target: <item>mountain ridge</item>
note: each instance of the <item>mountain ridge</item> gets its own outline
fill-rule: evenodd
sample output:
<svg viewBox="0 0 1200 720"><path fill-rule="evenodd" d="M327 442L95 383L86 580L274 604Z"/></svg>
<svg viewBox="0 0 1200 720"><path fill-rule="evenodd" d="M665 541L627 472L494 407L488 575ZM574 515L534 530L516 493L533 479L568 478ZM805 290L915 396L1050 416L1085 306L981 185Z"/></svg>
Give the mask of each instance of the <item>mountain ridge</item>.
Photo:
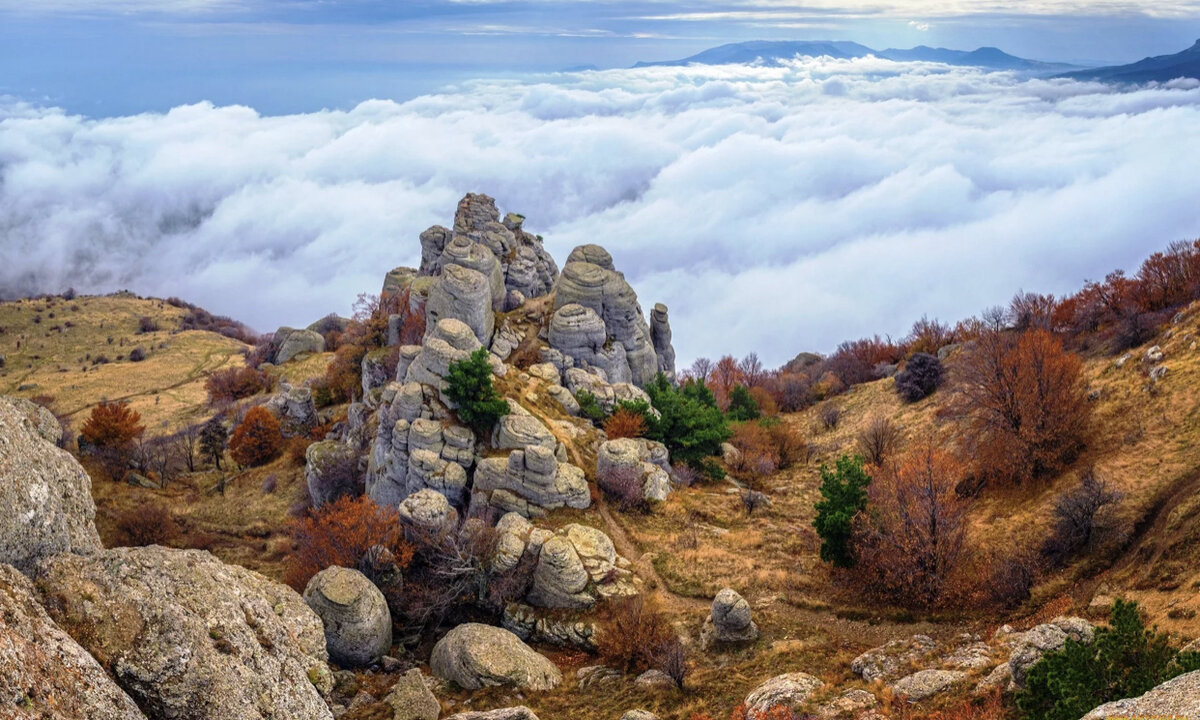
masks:
<svg viewBox="0 0 1200 720"><path fill-rule="evenodd" d="M1108 66L1065 73L1059 76L1079 80L1096 80L1123 83L1166 82L1180 78L1200 78L1200 39L1192 46L1180 52L1168 55L1150 56L1136 62L1123 65Z"/></svg>

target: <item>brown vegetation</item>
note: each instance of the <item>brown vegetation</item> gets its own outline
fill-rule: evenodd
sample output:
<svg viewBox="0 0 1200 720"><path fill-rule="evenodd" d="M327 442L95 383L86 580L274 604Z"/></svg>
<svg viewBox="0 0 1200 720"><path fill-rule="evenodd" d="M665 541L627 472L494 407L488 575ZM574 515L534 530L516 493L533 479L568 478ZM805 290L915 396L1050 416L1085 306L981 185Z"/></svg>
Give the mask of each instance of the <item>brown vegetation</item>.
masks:
<svg viewBox="0 0 1200 720"><path fill-rule="evenodd" d="M254 407L248 411L244 419L235 429L229 442L229 446L233 459L240 465L247 467L257 467L278 458L282 450L283 440L278 421L269 411L262 407Z"/></svg>
<svg viewBox="0 0 1200 720"><path fill-rule="evenodd" d="M355 497L344 496L312 511L309 515L292 520L289 528L295 548L287 560L284 581L299 591L303 591L312 576L329 566L356 568L373 546L381 546L390 551L396 565L402 569L407 567L413 556L413 548L403 539L397 509L378 505L365 496Z"/></svg>

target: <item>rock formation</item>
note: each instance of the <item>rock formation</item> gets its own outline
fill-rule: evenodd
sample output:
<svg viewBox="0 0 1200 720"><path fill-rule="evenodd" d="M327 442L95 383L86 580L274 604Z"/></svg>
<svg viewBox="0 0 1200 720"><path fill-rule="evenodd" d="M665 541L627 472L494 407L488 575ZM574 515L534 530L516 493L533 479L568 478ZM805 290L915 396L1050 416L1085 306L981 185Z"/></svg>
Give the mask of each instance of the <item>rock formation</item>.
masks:
<svg viewBox="0 0 1200 720"><path fill-rule="evenodd" d="M478 271L455 264L445 266L430 292L426 307L427 332L431 331L440 320L453 318L469 326L479 344L489 345L495 326L495 318L491 302L491 286L487 277Z"/></svg>
<svg viewBox="0 0 1200 720"><path fill-rule="evenodd" d="M701 645L707 649L724 645L744 644L757 640L759 636L759 629L752 619L750 606L744 598L731 588L723 588L714 598L710 614L705 621L701 634Z"/></svg>
<svg viewBox="0 0 1200 720"><path fill-rule="evenodd" d="M131 698L109 678L100 664L52 621L40 605L37 592L30 581L9 565L0 565L0 704L0 717L57 718L86 720L147 720ZM17 715L5 714L15 710Z"/></svg>
<svg viewBox="0 0 1200 720"><path fill-rule="evenodd" d="M527 646L514 634L501 628L469 622L454 628L435 644L430 660L431 668L435 676L469 690L492 686L513 686L519 689L538 691L553 689L562 681L561 673L553 663Z"/></svg>
<svg viewBox="0 0 1200 720"><path fill-rule="evenodd" d="M511 451L507 458L487 458L479 462L476 468L471 498L471 513L481 512L488 507L504 512L514 511L526 517L540 517L548 511L563 507L584 509L590 506L591 500L587 481L582 470L576 466L558 461L553 450L539 445Z"/></svg>
<svg viewBox="0 0 1200 720"><path fill-rule="evenodd" d="M323 336L313 330L301 329L295 329L285 326L280 328L273 334L272 345L273 351L272 362L278 365L286 362L301 354L310 353L320 353L325 351L325 341Z"/></svg>
<svg viewBox="0 0 1200 720"><path fill-rule="evenodd" d="M392 639L392 624L390 612L384 596L376 586L361 573L355 570L334 566L323 570L311 578L303 594L305 601L323 622L326 645L330 659L342 667L363 667L376 663L390 650Z"/></svg>
<svg viewBox="0 0 1200 720"><path fill-rule="evenodd" d="M281 432L286 437L304 436L311 432L319 423L314 402L310 388L300 386L293 386L283 381L276 393L267 401L266 408L279 419Z"/></svg>
<svg viewBox="0 0 1200 720"><path fill-rule="evenodd" d="M331 714L317 687L330 681L322 622L293 590L240 567L225 565L206 552L152 547L111 549L92 556L58 555L44 562L36 581L53 619L87 650L150 717L184 720L259 720L263 717L330 720Z"/></svg>
<svg viewBox="0 0 1200 720"><path fill-rule="evenodd" d="M1177 677L1162 684L1138 697L1119 700L1098 707L1086 715L1082 720L1105 720L1109 718L1189 718L1200 717L1200 671L1194 671Z"/></svg>
<svg viewBox="0 0 1200 720"><path fill-rule="evenodd" d="M391 720L437 720L441 713L440 703L430 690L420 670L414 668L406 673L398 680L384 700L391 707L392 713Z"/></svg>
<svg viewBox="0 0 1200 720"><path fill-rule="evenodd" d="M305 477L310 498L314 507L319 507L342 496L359 494L359 455L353 447L335 440L325 440L312 443L306 450Z"/></svg>
<svg viewBox="0 0 1200 720"><path fill-rule="evenodd" d="M0 563L9 564L26 573L32 573L39 561L59 553L93 554L102 548L94 523L95 508L91 495L91 482L87 473L70 454L52 444L48 437L55 437L56 421L52 429L37 412L31 413L25 403L0 396L0 506L5 510L0 516Z"/></svg>
<svg viewBox="0 0 1200 720"><path fill-rule="evenodd" d="M598 245L583 245L572 251L555 287L555 316L552 320L550 345L571 359L569 366L598 368L603 372L605 381L612 383L629 382L642 387L653 379L660 368L659 356L673 360L664 306L658 334L663 347L656 351L650 328L633 290L621 273L615 271L611 255ZM604 328L604 341L597 347L594 343L597 331L595 319L599 319Z"/></svg>
<svg viewBox="0 0 1200 720"><path fill-rule="evenodd" d="M824 686L823 682L817 678L802 672L792 672L773 677L757 687L746 697L744 704L749 712L765 716L773 707L785 707L792 712L797 712L802 708L814 691Z"/></svg>
<svg viewBox="0 0 1200 720"><path fill-rule="evenodd" d="M601 488L619 495L624 491L624 484L633 482L640 486L642 495L646 500L663 501L668 497L671 491L668 454L666 448L660 443L640 438L624 438L602 442L597 455L596 479Z"/></svg>
<svg viewBox="0 0 1200 720"><path fill-rule="evenodd" d="M458 525L458 513L450 504L445 495L433 489L426 488L417 491L405 498L399 505L400 520L405 526L421 533L439 535L453 531Z"/></svg>
<svg viewBox="0 0 1200 720"><path fill-rule="evenodd" d="M666 375L667 379L673 382L675 381L675 351L672 344L672 334L670 326L667 306L661 303L656 303L652 309L650 323L651 338L657 359L658 371Z"/></svg>

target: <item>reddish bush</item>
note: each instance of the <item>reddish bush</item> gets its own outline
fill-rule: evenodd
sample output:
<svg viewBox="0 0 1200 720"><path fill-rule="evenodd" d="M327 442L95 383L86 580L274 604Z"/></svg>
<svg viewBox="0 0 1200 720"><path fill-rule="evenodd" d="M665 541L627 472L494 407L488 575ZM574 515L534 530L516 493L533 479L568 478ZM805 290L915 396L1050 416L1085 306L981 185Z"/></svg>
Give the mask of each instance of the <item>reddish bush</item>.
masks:
<svg viewBox="0 0 1200 720"><path fill-rule="evenodd" d="M1082 375L1082 363L1078 357L1063 349L1061 342L1047 331L1033 330L1019 334L988 329L980 335L955 369L956 406L967 421L979 477L982 482L993 480L1019 482L1055 473L1074 460L1087 441L1091 414Z"/></svg>
<svg viewBox="0 0 1200 720"><path fill-rule="evenodd" d="M762 416L768 417L778 415L779 408L772 393L767 388L760 385L750 386L749 393L755 404L758 408ZM766 381L760 379L760 383Z"/></svg>
<svg viewBox="0 0 1200 720"><path fill-rule="evenodd" d="M939 349L955 341L954 332L948 325L942 323L935 319L931 320L924 316L919 320L915 322L908 337L904 340L906 354L923 353L936 355Z"/></svg>
<svg viewBox="0 0 1200 720"><path fill-rule="evenodd" d="M235 428L229 443L231 455L238 464L247 467L255 467L271 461L278 457L282 451L283 439L277 419L263 407L256 407L247 412L244 420Z"/></svg>
<svg viewBox="0 0 1200 720"><path fill-rule="evenodd" d="M246 398L271 389L274 383L273 378L266 373L252 367L234 367L212 372L206 380L205 385L211 405Z"/></svg>
<svg viewBox="0 0 1200 720"><path fill-rule="evenodd" d="M287 559L284 578L286 583L302 592L312 576L329 566L356 568L371 548L378 545L387 549L400 569L406 568L413 558L413 548L403 538L397 508L379 506L366 496L355 498L344 496L290 522L289 530L296 548Z"/></svg>
<svg viewBox="0 0 1200 720"><path fill-rule="evenodd" d="M646 434L647 429L644 417L640 414L626 407L618 407L616 411L603 422L603 429L609 439L628 438L640 438Z"/></svg>
<svg viewBox="0 0 1200 720"><path fill-rule="evenodd" d="M102 402L94 408L81 429L81 434L86 442L93 448L117 449L126 450L130 448L134 440L145 432L145 426L140 423L140 414L130 408L127 401L118 401L112 403Z"/></svg>
<svg viewBox="0 0 1200 720"><path fill-rule="evenodd" d="M708 386L713 393L721 410L728 409L729 396L735 386L744 384L744 375L737 361L731 356L727 355L721 358L712 369Z"/></svg>
<svg viewBox="0 0 1200 720"><path fill-rule="evenodd" d="M133 547L152 545L166 545L179 534L179 526L172 513L160 503L150 502L138 507L123 511L116 517L115 526L126 546Z"/></svg>
<svg viewBox="0 0 1200 720"><path fill-rule="evenodd" d="M597 653L607 666L626 672L639 673L654 667L662 648L676 639L668 623L653 603L641 594L608 603L603 614L597 638Z"/></svg>

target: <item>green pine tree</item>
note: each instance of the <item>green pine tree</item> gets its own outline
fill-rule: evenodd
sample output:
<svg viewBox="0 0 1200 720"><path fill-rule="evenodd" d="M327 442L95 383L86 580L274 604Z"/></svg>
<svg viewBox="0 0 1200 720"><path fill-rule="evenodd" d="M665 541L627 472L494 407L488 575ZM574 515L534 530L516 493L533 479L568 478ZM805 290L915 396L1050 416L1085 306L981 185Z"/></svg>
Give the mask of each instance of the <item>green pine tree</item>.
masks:
<svg viewBox="0 0 1200 720"><path fill-rule="evenodd" d="M739 422L755 420L761 417L761 410L747 388L742 385L736 385L730 393L727 413L731 421Z"/></svg>
<svg viewBox="0 0 1200 720"><path fill-rule="evenodd" d="M445 377L447 383L446 396L458 406L457 411L459 418L479 434L486 437L501 417L509 413L510 409L506 401L499 396L492 383L492 371L488 359L489 353L486 348L480 348L464 359L451 364Z"/></svg>
<svg viewBox="0 0 1200 720"><path fill-rule="evenodd" d="M823 499L814 506L817 512L813 524L822 542L819 558L842 568L852 567L856 561L851 542L853 518L867 506L867 487L872 479L864 470L862 457L843 455L838 458L834 471L822 463L820 469L822 484L819 491Z"/></svg>

